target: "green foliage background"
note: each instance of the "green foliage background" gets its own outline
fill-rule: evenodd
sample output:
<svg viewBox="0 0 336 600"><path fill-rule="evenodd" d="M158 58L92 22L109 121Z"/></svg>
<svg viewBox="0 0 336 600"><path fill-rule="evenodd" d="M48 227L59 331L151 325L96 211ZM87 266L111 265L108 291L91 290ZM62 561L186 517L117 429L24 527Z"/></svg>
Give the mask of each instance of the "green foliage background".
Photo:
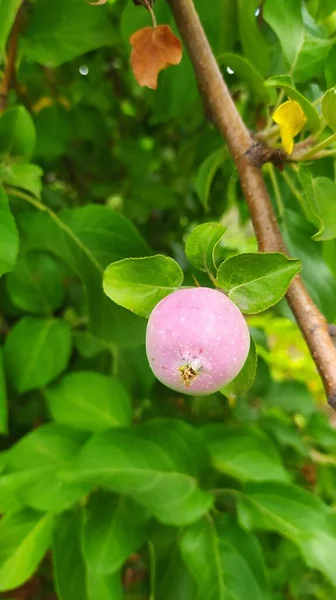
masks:
<svg viewBox="0 0 336 600"><path fill-rule="evenodd" d="M22 10L15 85L10 90L7 107L0 120L0 429L0 597L10 598L16 588L34 580L33 598L68 600L233 600L328 599L335 596L336 507L336 433L333 415L328 411L319 377L283 296L292 277L300 270L312 297L330 323L336 322L335 116L336 94L325 92L336 84L336 0L268 0L260 6L258 0L195 0L196 7L240 113L251 131L268 131L273 107L288 95L300 103L309 121L298 142L317 130L325 155L279 172L269 165L262 168L292 261L280 255L255 256L256 243L233 162L198 95L192 68L185 51L181 64L160 74L157 92L138 87L129 66L129 35L151 22L148 13L128 0L114 0L95 8L83 0L25 0ZM172 290L183 285L210 285L209 273L246 314L254 344L245 369L229 387L207 398L185 397L164 387L152 376L144 351L146 318L160 297L162 282ZM0 5L0 50L4 71L7 40L21 1L1 0ZM156 19L176 30L166 0L155 1Z"/></svg>

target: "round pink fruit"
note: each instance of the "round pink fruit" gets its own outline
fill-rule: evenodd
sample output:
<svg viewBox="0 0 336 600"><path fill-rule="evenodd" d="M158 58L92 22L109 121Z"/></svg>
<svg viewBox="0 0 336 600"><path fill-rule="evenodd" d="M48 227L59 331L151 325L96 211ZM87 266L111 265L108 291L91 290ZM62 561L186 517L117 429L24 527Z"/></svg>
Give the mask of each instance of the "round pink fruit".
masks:
<svg viewBox="0 0 336 600"><path fill-rule="evenodd" d="M221 291L204 287L198 287L189 289L181 289L167 296L156 305L149 318L146 337L146 350L149 363L154 374L161 382L170 388L187 394L198 395L211 394L227 384L240 372L246 360L249 351L250 339L249 331L244 318L237 306Z"/></svg>

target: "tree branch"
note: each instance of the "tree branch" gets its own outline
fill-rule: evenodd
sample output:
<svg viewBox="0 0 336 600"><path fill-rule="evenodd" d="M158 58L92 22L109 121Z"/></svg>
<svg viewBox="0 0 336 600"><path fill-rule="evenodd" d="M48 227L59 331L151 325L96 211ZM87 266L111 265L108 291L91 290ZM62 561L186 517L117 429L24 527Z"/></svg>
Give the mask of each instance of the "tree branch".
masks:
<svg viewBox="0 0 336 600"><path fill-rule="evenodd" d="M205 103L210 109L217 125L228 145L235 162L240 178L241 185L249 208L260 251L268 251L287 252L280 232L273 208L260 170L253 165L245 154L250 148L253 141L234 104L206 37L192 0L167 0L191 58L199 88ZM299 277L295 277L287 293L287 299L305 339L324 384L329 404L336 410L336 350L329 335L327 322L313 302Z"/></svg>
<svg viewBox="0 0 336 600"><path fill-rule="evenodd" d="M0 114L5 111L9 91L12 86L15 79L16 66L15 66L17 54L18 40L19 33L21 28L23 11L22 10L23 1L17 13L8 41L6 63L4 74L0 86Z"/></svg>

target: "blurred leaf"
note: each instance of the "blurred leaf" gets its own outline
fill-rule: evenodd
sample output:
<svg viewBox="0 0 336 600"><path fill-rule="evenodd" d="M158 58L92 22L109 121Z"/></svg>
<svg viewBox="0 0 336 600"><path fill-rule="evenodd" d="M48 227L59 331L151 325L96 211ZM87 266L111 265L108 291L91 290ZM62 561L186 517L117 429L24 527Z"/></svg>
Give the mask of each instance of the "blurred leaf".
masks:
<svg viewBox="0 0 336 600"><path fill-rule="evenodd" d="M328 125L336 132L336 88L334 87L326 92L322 99L321 108L322 106L322 112L325 119Z"/></svg>
<svg viewBox="0 0 336 600"><path fill-rule="evenodd" d="M159 25L155 27L145 27L135 32L130 38L130 43L132 47L131 60L132 69L139 85L148 87L152 89L157 89L158 83L158 76L160 71L171 65L175 65L179 64L182 58L182 45L179 39L173 33L168 25Z"/></svg>
<svg viewBox="0 0 336 600"><path fill-rule="evenodd" d="M250 62L247 58L234 53L225 53L216 58L220 66L223 64L233 70L247 85L257 100L267 102L275 102L275 94L273 90L265 89L263 77L260 74Z"/></svg>
<svg viewBox="0 0 336 600"><path fill-rule="evenodd" d="M60 600L73 600L76 598L83 600L122 600L122 591L119 572L108 576L98 575L90 570L86 564L80 548L81 515L77 512L69 512L65 513L57 520L54 532L53 548L54 568L54 574L57 593Z"/></svg>
<svg viewBox="0 0 336 600"><path fill-rule="evenodd" d="M183 562L178 548L176 546L170 554L162 560L162 569L160 563L158 566L158 574L156 580L156 597L162 600L195 600L197 593L196 582Z"/></svg>
<svg viewBox="0 0 336 600"><path fill-rule="evenodd" d="M292 413L299 413L305 416L308 416L315 411L315 405L312 395L304 384L297 381L287 381L279 382L273 381L265 396L264 400L266 405L280 407L287 412Z"/></svg>
<svg viewBox="0 0 336 600"><path fill-rule="evenodd" d="M7 434L8 430L7 415L8 410L7 407L7 396L5 378L4 368L3 361L3 354L1 346L0 349L0 434Z"/></svg>
<svg viewBox="0 0 336 600"><path fill-rule="evenodd" d="M244 54L263 77L268 71L270 59L270 48L265 38L259 29L256 18L255 13L259 5L259 0L238 0L237 3L240 38Z"/></svg>
<svg viewBox="0 0 336 600"><path fill-rule="evenodd" d="M301 11L301 0L280 0L276 2L272 0L266 0L263 10L263 17L265 20L275 32L279 39L283 53L292 69L296 64L304 42L304 34L305 34Z"/></svg>
<svg viewBox="0 0 336 600"><path fill-rule="evenodd" d="M330 51L324 65L325 69L325 74L327 87L330 88L335 85L336 79L336 45L334 45Z"/></svg>
<svg viewBox="0 0 336 600"><path fill-rule="evenodd" d="M0 117L0 155L4 155L13 159L26 161L30 159L34 151L36 140L36 136L35 127L31 116L25 107L20 105L6 110Z"/></svg>
<svg viewBox="0 0 336 600"><path fill-rule="evenodd" d="M54 420L59 423L90 431L98 431L112 427L124 426L130 424L131 418L131 406L130 399L126 391L118 381L113 378L97 373L85 371L69 373L54 385L46 389L45 393L50 411Z"/></svg>
<svg viewBox="0 0 336 600"><path fill-rule="evenodd" d="M59 67L62 63L72 60L85 53L103 46L111 46L116 37L107 17L107 13L105 9L96 10L92 8L83 0L58 0L57 5L50 4L49 0L39 0L31 19L23 41L23 52L28 58L48 67Z"/></svg>
<svg viewBox="0 0 336 600"><path fill-rule="evenodd" d="M329 53L333 44L333 40L325 39L306 34L303 46L298 56L293 75L296 82L304 82L319 75L324 68Z"/></svg>
<svg viewBox="0 0 336 600"><path fill-rule="evenodd" d="M336 9L334 0L320 0L318 5L318 9L317 18L322 21L326 19L331 13L335 12Z"/></svg>
<svg viewBox="0 0 336 600"><path fill-rule="evenodd" d="M112 341L123 347L142 344L144 339L145 329L145 322L129 312L113 304L105 295L102 289L103 268L107 266L111 261L116 261L129 256L141 256L148 255L150 251L132 223L114 211L104 206L89 205L75 209L63 211L57 215L57 219L52 219L49 215L41 214L36 215L33 223L29 230L27 249L48 251L65 261L70 267L83 281L87 295L88 310L90 322L89 326L90 332L105 340Z"/></svg>
<svg viewBox="0 0 336 600"><path fill-rule="evenodd" d="M199 488L193 472L192 476L188 467L189 453L193 453L193 446L186 443L177 431L173 431L167 448L162 444L161 439L153 438L156 432L156 421L128 429L118 429L105 431L94 435L81 452L74 472L65 475L106 487L116 492L129 495L150 510L157 519L165 523L179 525L193 522L208 510L212 502L212 496ZM177 446L177 452L171 444L173 440ZM169 433L169 419L165 425Z"/></svg>
<svg viewBox="0 0 336 600"><path fill-rule="evenodd" d="M268 600L269 597L264 565L260 549L256 538L252 535L243 531L228 518L223 517L214 522L210 517L187 528L183 533L180 543L181 551L184 561L197 583L198 589L197 598L204 600L227 600L235 598L242 600Z"/></svg>
<svg viewBox="0 0 336 600"><path fill-rule="evenodd" d="M222 238L225 232L225 227L218 223L212 222L214 223L204 223L194 228L187 238L185 248L186 255L189 261L195 268L215 275L215 253L216 247Z"/></svg>
<svg viewBox="0 0 336 600"><path fill-rule="evenodd" d="M220 148L212 154L203 162L198 171L197 177L194 179L194 183L197 194L205 209L208 210L208 202L211 186L214 178L219 168L228 157L228 154L226 148Z"/></svg>
<svg viewBox="0 0 336 600"><path fill-rule="evenodd" d="M53 257L45 253L37 253L33 252L20 257L14 271L8 274L6 278L6 290L11 301L19 310L38 315L50 315L61 306L64 300L65 292L65 288L63 282L64 277L61 269Z"/></svg>
<svg viewBox="0 0 336 600"><path fill-rule="evenodd" d="M1 519L0 526L0 591L5 591L14 589L18 587L31 577L48 549L51 539L51 532L53 517L51 514L42 515L42 514L29 509L25 509L19 512L14 512L10 513Z"/></svg>
<svg viewBox="0 0 336 600"><path fill-rule="evenodd" d="M272 116L273 120L280 126L280 131L282 144L286 152L290 155L293 150L294 143L293 139L302 129L306 123L307 119L299 103L293 100L289 100L278 107Z"/></svg>
<svg viewBox="0 0 336 600"><path fill-rule="evenodd" d="M0 173L0 178L2 182L12 187L20 188L29 192L38 198L39 198L42 190L42 183L41 178L43 174L43 170L39 166L32 164L19 163L17 164L13 163L7 166L2 166Z"/></svg>
<svg viewBox="0 0 336 600"><path fill-rule="evenodd" d="M46 385L58 376L67 366L71 351L71 336L69 328L66 322L60 319L40 319L26 316L22 318L14 327L7 338L4 350L5 364L11 382L15 389L21 393Z"/></svg>
<svg viewBox="0 0 336 600"><path fill-rule="evenodd" d="M242 481L253 481L271 480L288 481L289 475L282 466L279 454L276 448L268 436L264 435L260 430L249 428L245 426L207 425L202 428L202 432L211 454L213 466L220 472L227 474Z"/></svg>
<svg viewBox="0 0 336 600"><path fill-rule="evenodd" d="M247 528L275 531L292 541L299 548L309 567L320 570L335 587L336 577L333 558L336 550L336 529L330 518L331 513L329 508L316 496L305 490L293 485L272 482L268 483L248 484L244 489L244 496L238 501L238 513L240 521Z"/></svg>
<svg viewBox="0 0 336 600"><path fill-rule="evenodd" d="M8 205L8 199L2 187L0 185L0 278L3 274L12 270L15 266L18 252L19 241L18 234L15 222Z"/></svg>
<svg viewBox="0 0 336 600"><path fill-rule="evenodd" d="M284 295L293 277L299 272L301 267L299 261L287 258L283 253L243 253L228 258L219 266L217 277L218 285L227 292L228 296L240 309L243 313L250 314L261 312L278 302Z"/></svg>
<svg viewBox="0 0 336 600"><path fill-rule="evenodd" d="M334 239L336 236L336 227L334 207L335 203L336 185L331 179L324 177L313 178L310 168L300 164L298 172L298 176L304 190L306 200L308 205L308 209L311 214L311 219L319 229L312 237L315 241L322 241Z"/></svg>
<svg viewBox="0 0 336 600"><path fill-rule="evenodd" d="M19 9L21 4L21 0L7 0L5 3L3 2L0 3L0 55L4 52L6 44L7 38L9 34L14 23L17 12Z"/></svg>
<svg viewBox="0 0 336 600"><path fill-rule="evenodd" d="M90 498L85 510L85 521L82 534L82 543L84 556L90 569L97 574L106 575L114 572L119 569L127 558L138 550L145 540L145 527L146 515L143 508L128 498L113 496L105 492L99 492Z"/></svg>
<svg viewBox="0 0 336 600"><path fill-rule="evenodd" d="M161 255L141 258L131 258L110 264L105 270L103 284L105 293L110 299L137 314L147 318L158 302L172 292L178 289L183 284L183 273L179 265L172 258Z"/></svg>
<svg viewBox="0 0 336 600"><path fill-rule="evenodd" d="M267 87L276 87L282 89L288 97L297 102L301 107L307 119L307 127L313 131L317 131L320 127L320 118L314 106L299 92L295 88L292 77L285 75L277 75L266 80L264 84Z"/></svg>
<svg viewBox="0 0 336 600"><path fill-rule="evenodd" d="M248 356L244 365L242 369L238 375L228 384L224 387L219 390L221 394L225 396L234 395L240 394L246 392L252 385L254 381L256 375L257 363L257 356L256 351L255 344L252 338L250 340L250 347Z"/></svg>
<svg viewBox="0 0 336 600"><path fill-rule="evenodd" d="M4 488L5 493L7 488L15 492L24 503L38 510L60 511L66 509L88 492L90 488L87 484L67 482L62 481L58 476L59 471L73 462L86 438L82 434L77 436L72 430L55 424L48 424L34 430L22 438L11 449L5 475Z"/></svg>

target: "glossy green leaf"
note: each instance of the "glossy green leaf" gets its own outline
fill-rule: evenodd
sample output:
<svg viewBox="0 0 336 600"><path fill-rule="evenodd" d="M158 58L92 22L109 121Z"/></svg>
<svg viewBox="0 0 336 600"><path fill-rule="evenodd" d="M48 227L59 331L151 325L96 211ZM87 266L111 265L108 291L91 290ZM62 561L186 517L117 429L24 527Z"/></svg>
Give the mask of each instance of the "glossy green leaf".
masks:
<svg viewBox="0 0 336 600"><path fill-rule="evenodd" d="M213 466L220 472L227 474L242 481L254 481L271 480L288 481L289 476L283 467L281 461L279 454L269 437L264 434L259 430L242 426L211 425L207 425L201 429L212 457Z"/></svg>
<svg viewBox="0 0 336 600"><path fill-rule="evenodd" d="M1 519L0 526L0 591L5 591L14 589L18 587L31 577L48 549L51 541L51 531L53 520L51 513L44 515L29 509L25 509L21 511L10 513Z"/></svg>
<svg viewBox="0 0 336 600"><path fill-rule="evenodd" d="M224 396L235 395L240 394L246 392L252 385L254 381L256 375L257 363L257 356L256 352L255 343L251 337L250 344L249 353L245 363L242 369L238 375L228 384L224 387L219 390Z"/></svg>
<svg viewBox="0 0 336 600"><path fill-rule="evenodd" d="M8 199L2 187L0 185L0 277L13 269L16 263L18 251L19 241L18 234L15 222L8 205Z"/></svg>
<svg viewBox="0 0 336 600"><path fill-rule="evenodd" d="M305 32L301 11L301 0L282 0L275 2L272 0L266 0L263 10L263 17L265 20L275 32L279 39L283 53L292 69L295 65L303 45Z"/></svg>
<svg viewBox="0 0 336 600"><path fill-rule="evenodd" d="M0 155L26 161L30 159L34 151L36 140L36 135L34 123L30 114L25 107L20 105L7 110L0 116Z"/></svg>
<svg viewBox="0 0 336 600"><path fill-rule="evenodd" d="M29 230L28 249L48 251L62 259L83 281L87 297L90 332L106 341L111 341L123 347L128 347L143 344L146 324L143 320L114 304L105 296L102 286L103 269L111 262L131 256L145 256L151 253L131 222L106 206L89 205L75 209L63 211L57 215L56 220L45 214L37 214Z"/></svg>
<svg viewBox="0 0 336 600"><path fill-rule="evenodd" d="M282 253L243 253L229 258L221 264L218 270L217 279L219 286L227 293L229 298L238 306L243 313L250 314L261 312L278 302L284 295L292 279L300 270L301 266L298 260L288 258Z"/></svg>
<svg viewBox="0 0 336 600"><path fill-rule="evenodd" d="M16 307L22 311L38 315L50 315L62 305L65 296L64 275L60 266L51 255L44 253L40 253L32 252L20 257L14 270L6 276L6 290L11 301Z"/></svg>
<svg viewBox="0 0 336 600"><path fill-rule="evenodd" d="M34 430L25 436L13 446L10 452L3 487L4 491L8 490L18 494L20 500L32 507L39 510L61 511L70 506L88 492L91 486L81 483L63 482L57 474L74 460L87 437L77 434L70 429L54 424L48 424Z"/></svg>
<svg viewBox="0 0 336 600"><path fill-rule="evenodd" d="M328 125L336 132L336 86L326 92L322 99L321 106L323 115Z"/></svg>
<svg viewBox="0 0 336 600"><path fill-rule="evenodd" d="M126 497L117 497L105 492L99 492L91 497L85 509L85 519L82 536L83 553L90 570L98 574L105 575L112 573L118 570L129 556L138 550L145 540L145 528L146 514L141 506Z"/></svg>
<svg viewBox="0 0 336 600"><path fill-rule="evenodd" d="M25 36L23 45L24 53L28 58L48 67L56 67L65 62L72 60L85 53L104 46L111 46L115 38L114 31L108 20L106 9L97 10L81 0L58 0L57 5L50 4L49 0L40 0L31 18Z"/></svg>
<svg viewBox="0 0 336 600"><path fill-rule="evenodd" d="M268 71L270 60L270 48L265 38L259 28L255 14L255 12L259 5L259 0L238 0L237 4L238 12L238 21L241 44L242 44L244 54L263 77Z"/></svg>
<svg viewBox="0 0 336 600"><path fill-rule="evenodd" d="M2 0L0 3L0 54L2 54L5 48L7 39L12 27L18 10L21 4L21 0Z"/></svg>
<svg viewBox="0 0 336 600"><path fill-rule="evenodd" d="M240 78L245 82L257 100L267 102L275 102L275 92L272 90L265 90L263 78L247 58L234 53L225 53L216 58L220 66L221 64L232 69L237 75Z"/></svg>
<svg viewBox="0 0 336 600"><path fill-rule="evenodd" d="M244 494L238 502L238 512L240 521L248 528L276 531L297 545L308 565L312 568L320 570L330 581L335 587L336 577L333 558L336 550L336 528L331 519L331 511L323 501L315 495L297 486L273 482L269 483L249 484L244 488Z"/></svg>
<svg viewBox="0 0 336 600"><path fill-rule="evenodd" d="M10 164L0 165L0 179L3 183L13 187L22 189L27 191L38 198L40 198L42 187L42 180L43 170L38 165L22 163L10 163Z"/></svg>
<svg viewBox="0 0 336 600"><path fill-rule="evenodd" d="M197 583L198 591L197 598L204 600L230 600L234 598L241 600L267 600L269 596L264 565L259 544L254 536L241 530L235 523L228 518L223 517L215 521L208 517L189 527L183 532L180 543L181 552L185 563Z"/></svg>
<svg viewBox="0 0 336 600"><path fill-rule="evenodd" d="M70 357L71 347L71 335L69 327L66 322L60 319L42 319L31 317L23 317L12 329L6 341L4 352L6 369L11 382L15 389L21 393L47 385L63 371L67 365Z"/></svg>
<svg viewBox="0 0 336 600"><path fill-rule="evenodd" d="M48 406L54 420L59 423L90 431L98 431L109 428L128 425L131 421L131 404L128 394L121 384L112 377L87 371L69 373L55 384L45 390Z"/></svg>
<svg viewBox="0 0 336 600"><path fill-rule="evenodd" d="M306 127L313 131L317 131L320 127L320 118L318 113L314 106L299 92L295 88L294 83L291 76L285 75L277 75L279 76L274 76L266 80L264 84L267 87L276 87L282 89L290 99L294 100L299 103L307 119Z"/></svg>
<svg viewBox="0 0 336 600"><path fill-rule="evenodd" d="M143 317L148 317L151 312L158 302L172 292L178 289L183 284L183 273L179 265L172 258L160 255L150 257L125 259L110 265L105 269L103 284L105 293L111 300Z"/></svg>
<svg viewBox="0 0 336 600"><path fill-rule="evenodd" d="M53 549L54 571L55 585L59 600L73 600L78 597L82 600L122 600L122 590L119 572L107 576L99 575L91 571L86 563L80 547L80 536L82 521L81 516L78 511L74 512L68 512L59 517L54 528Z"/></svg>
<svg viewBox="0 0 336 600"><path fill-rule="evenodd" d="M194 180L194 184L196 192L205 209L208 209L208 203L212 182L218 170L228 157L227 149L221 148L214 152L202 163Z"/></svg>
<svg viewBox="0 0 336 600"><path fill-rule="evenodd" d="M218 223L213 222L211 223L205 223L198 226L190 233L186 241L185 250L186 255L192 266L199 270L214 274L216 266L215 259L215 253L216 247L222 238L225 232L225 227Z"/></svg>
<svg viewBox="0 0 336 600"><path fill-rule="evenodd" d="M5 378L3 359L3 354L1 346L0 348L0 433L6 434L8 432L7 413L7 396Z"/></svg>
<svg viewBox="0 0 336 600"><path fill-rule="evenodd" d="M212 495L200 489L190 464L196 460L192 452L197 452L199 441L193 446L191 442L187 443L181 433L173 428L169 433L169 419L165 425L169 439L168 447L154 422L128 429L107 430L97 434L84 446L73 472L65 473L64 477L74 478L92 482L97 485L101 485L119 493L128 495L145 506L159 520L165 523L179 525L193 522L208 510L212 502ZM175 448L171 443L175 441Z"/></svg>

